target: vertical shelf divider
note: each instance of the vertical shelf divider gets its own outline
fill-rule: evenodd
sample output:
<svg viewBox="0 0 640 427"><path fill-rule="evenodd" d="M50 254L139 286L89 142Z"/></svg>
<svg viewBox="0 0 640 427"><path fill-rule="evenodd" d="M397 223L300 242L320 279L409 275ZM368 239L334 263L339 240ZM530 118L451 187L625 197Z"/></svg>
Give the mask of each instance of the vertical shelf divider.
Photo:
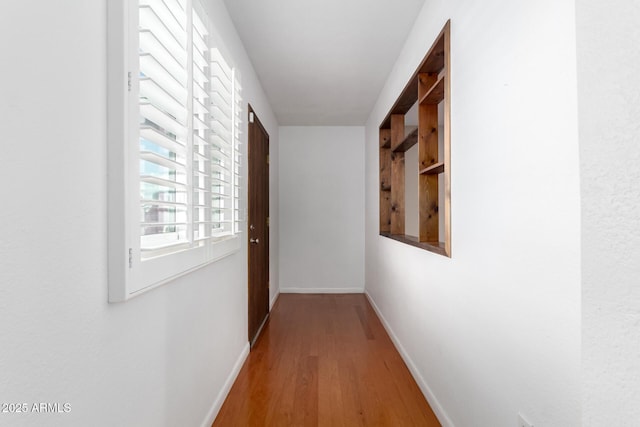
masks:
<svg viewBox="0 0 640 427"><path fill-rule="evenodd" d="M391 147L390 143L391 137L391 133L390 129L380 129L380 155L379 159L380 163L380 233L390 233L391 229L391 157Z"/></svg>
<svg viewBox="0 0 640 427"><path fill-rule="evenodd" d="M403 152L391 152L391 234L398 235L405 235L405 153ZM405 135L405 118L404 114L393 114L391 117L391 151L404 140Z"/></svg>

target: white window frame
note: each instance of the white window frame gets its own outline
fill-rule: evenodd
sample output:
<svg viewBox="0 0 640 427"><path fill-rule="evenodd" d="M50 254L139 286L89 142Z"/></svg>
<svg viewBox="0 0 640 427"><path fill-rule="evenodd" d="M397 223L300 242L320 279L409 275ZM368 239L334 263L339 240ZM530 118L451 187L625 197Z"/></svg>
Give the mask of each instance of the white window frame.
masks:
<svg viewBox="0 0 640 427"><path fill-rule="evenodd" d="M232 213L234 221L231 227L231 235L217 240L211 239L199 246L192 245L186 249L142 261L140 239L141 221L140 206L139 92L138 1L124 0L108 0L108 237L108 270L109 302L125 301L220 259L239 251L241 246L239 235L240 221L238 160L239 152L239 124L234 121L240 117L237 87L237 71L234 67L233 112L234 119L232 141L231 196L234 203ZM190 11L192 0L185 0ZM215 40L217 46L221 40ZM192 155L188 150L187 157Z"/></svg>

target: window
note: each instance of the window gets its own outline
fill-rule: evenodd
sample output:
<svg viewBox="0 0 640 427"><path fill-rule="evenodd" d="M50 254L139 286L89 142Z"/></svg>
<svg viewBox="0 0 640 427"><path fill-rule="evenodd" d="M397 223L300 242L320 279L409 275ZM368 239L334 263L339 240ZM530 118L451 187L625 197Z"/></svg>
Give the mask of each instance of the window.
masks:
<svg viewBox="0 0 640 427"><path fill-rule="evenodd" d="M380 148L380 235L451 258L451 186L450 89L450 25L448 21L445 26L379 128ZM417 175L417 185L407 177L408 173ZM417 194L407 190L417 186ZM418 144L417 154L411 148ZM406 165L406 160L413 160L411 165ZM410 212L405 211L410 207L417 210Z"/></svg>
<svg viewBox="0 0 640 427"><path fill-rule="evenodd" d="M229 65L222 52L222 46L215 38L206 14L197 0L116 0L109 3L109 301L123 301L238 250L240 246L239 234L242 221L240 205L240 159L239 144L241 104L238 70Z"/></svg>

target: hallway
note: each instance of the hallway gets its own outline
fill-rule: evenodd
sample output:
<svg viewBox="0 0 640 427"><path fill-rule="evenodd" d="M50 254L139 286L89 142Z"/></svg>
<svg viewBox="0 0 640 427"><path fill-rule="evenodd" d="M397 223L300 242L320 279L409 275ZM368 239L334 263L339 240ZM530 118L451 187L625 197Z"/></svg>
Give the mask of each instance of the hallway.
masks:
<svg viewBox="0 0 640 427"><path fill-rule="evenodd" d="M363 294L320 295L302 294L281 294L271 313L271 317L241 371L213 426L439 426L438 421L366 298Z"/></svg>

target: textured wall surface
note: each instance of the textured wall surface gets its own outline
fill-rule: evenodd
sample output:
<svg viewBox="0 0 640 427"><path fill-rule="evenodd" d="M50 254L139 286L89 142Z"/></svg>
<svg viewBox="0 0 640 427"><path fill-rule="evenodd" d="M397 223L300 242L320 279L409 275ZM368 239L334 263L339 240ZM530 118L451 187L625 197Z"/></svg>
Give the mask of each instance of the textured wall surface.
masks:
<svg viewBox="0 0 640 427"><path fill-rule="evenodd" d="M3 141L0 195L2 199L0 260L0 403L71 403L71 413L0 414L0 426L198 426L210 418L217 398L247 343L246 244L240 252L125 303L107 304L106 109L106 1L67 0L59 2L7 2L0 15L0 47L4 65L0 69L0 131ZM250 100L271 135L272 147L277 147L278 126L221 1L211 1L212 17L242 73L245 102ZM272 272L277 275L277 256Z"/></svg>
<svg viewBox="0 0 640 427"><path fill-rule="evenodd" d="M364 128L360 126L347 127L280 127L280 239L280 285L283 292L362 292L364 285Z"/></svg>
<svg viewBox="0 0 640 427"><path fill-rule="evenodd" d="M580 425L580 201L578 147L575 18L574 2L545 0L535 2L436 0L427 1L373 110L366 127L366 290L377 306L442 422L458 426L515 427L519 411L536 426L571 427ZM440 256L378 236L378 126L448 18L451 22L452 72L452 259Z"/></svg>
<svg viewBox="0 0 640 427"><path fill-rule="evenodd" d="M640 3L633 0L602 2L591 0L577 0L577 26L580 152L582 211L582 257L583 387L583 426L588 427L613 426L636 426L640 424L640 107Z"/></svg>

